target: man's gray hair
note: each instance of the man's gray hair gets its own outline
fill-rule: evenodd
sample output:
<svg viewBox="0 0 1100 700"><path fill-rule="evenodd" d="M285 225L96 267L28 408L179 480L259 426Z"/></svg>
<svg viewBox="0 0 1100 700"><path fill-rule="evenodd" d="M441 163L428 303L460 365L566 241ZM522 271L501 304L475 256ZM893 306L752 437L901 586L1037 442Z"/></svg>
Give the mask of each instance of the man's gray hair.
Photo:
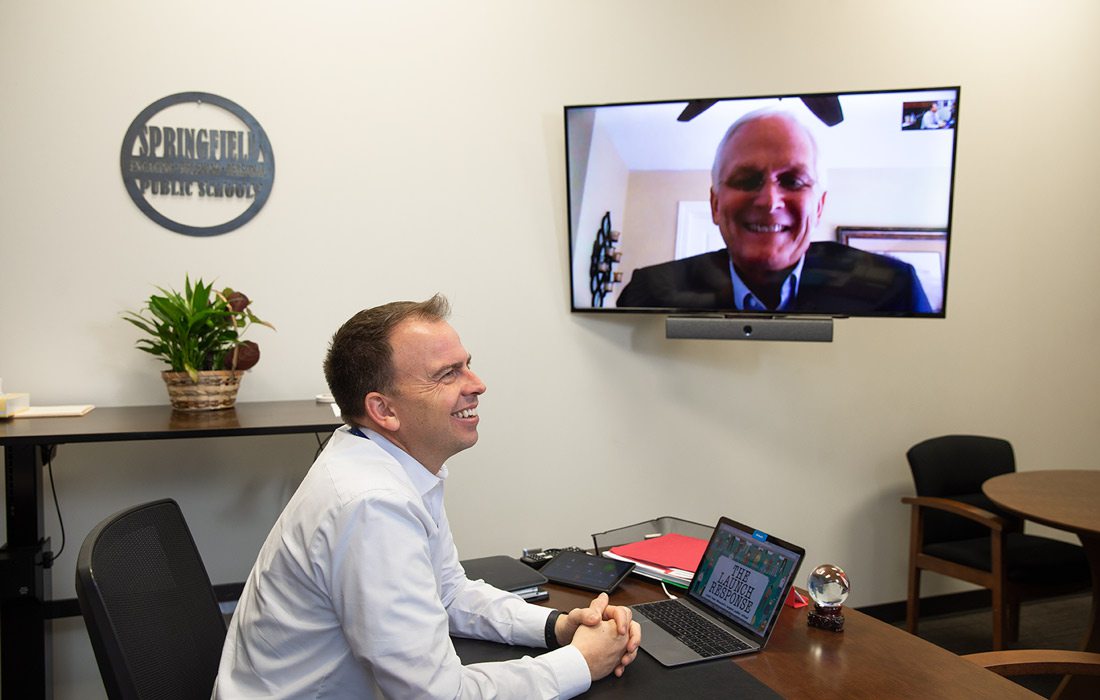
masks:
<svg viewBox="0 0 1100 700"><path fill-rule="evenodd" d="M826 189L826 179L825 170L821 165L820 150L812 131L803 124L796 116L789 112L769 107L750 112L737 119L727 130L716 149L711 171L712 181L712 187L717 188L719 183L719 174L721 167L723 151L728 143L743 126L761 119L772 117L780 117L799 127L811 144L813 155L813 174L815 191L821 192Z"/></svg>

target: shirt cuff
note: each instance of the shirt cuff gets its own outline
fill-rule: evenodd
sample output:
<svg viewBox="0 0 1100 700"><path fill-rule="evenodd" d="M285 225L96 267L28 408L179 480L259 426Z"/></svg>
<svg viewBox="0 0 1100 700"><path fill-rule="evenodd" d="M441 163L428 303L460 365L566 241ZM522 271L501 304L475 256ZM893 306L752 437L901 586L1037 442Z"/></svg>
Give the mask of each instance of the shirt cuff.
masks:
<svg viewBox="0 0 1100 700"><path fill-rule="evenodd" d="M585 692L592 686L591 672L582 654L575 646L567 645L561 648L539 656L538 659L547 662L553 670L555 678L559 681L559 698L572 698Z"/></svg>

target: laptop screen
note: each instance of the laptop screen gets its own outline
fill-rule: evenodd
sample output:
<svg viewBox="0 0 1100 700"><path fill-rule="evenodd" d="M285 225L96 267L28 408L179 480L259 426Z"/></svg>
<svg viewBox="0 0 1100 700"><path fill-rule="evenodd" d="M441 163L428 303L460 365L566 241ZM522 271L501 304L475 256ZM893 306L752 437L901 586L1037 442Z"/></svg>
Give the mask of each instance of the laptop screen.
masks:
<svg viewBox="0 0 1100 700"><path fill-rule="evenodd" d="M768 637L799 567L804 549L726 518L721 518L703 556L689 590L689 597L723 614L739 624L741 628L762 642Z"/></svg>

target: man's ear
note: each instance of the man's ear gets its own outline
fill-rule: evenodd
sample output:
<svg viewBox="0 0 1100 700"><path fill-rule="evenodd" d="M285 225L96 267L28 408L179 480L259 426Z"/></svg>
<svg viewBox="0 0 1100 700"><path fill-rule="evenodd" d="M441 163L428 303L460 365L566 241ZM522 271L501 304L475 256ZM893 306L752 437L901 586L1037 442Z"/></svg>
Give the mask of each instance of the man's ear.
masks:
<svg viewBox="0 0 1100 700"><path fill-rule="evenodd" d="M827 191L823 191L819 200L817 207L817 215L815 225L820 222L823 212L827 195Z"/></svg>
<svg viewBox="0 0 1100 700"><path fill-rule="evenodd" d="M717 207L717 197L712 185L709 191L710 195L710 205L712 216L712 221L715 225L719 225Z"/></svg>
<svg viewBox="0 0 1100 700"><path fill-rule="evenodd" d="M376 425L386 431L396 432L400 425L399 419L394 412L389 398L378 392L369 392L364 399L364 407L366 416Z"/></svg>

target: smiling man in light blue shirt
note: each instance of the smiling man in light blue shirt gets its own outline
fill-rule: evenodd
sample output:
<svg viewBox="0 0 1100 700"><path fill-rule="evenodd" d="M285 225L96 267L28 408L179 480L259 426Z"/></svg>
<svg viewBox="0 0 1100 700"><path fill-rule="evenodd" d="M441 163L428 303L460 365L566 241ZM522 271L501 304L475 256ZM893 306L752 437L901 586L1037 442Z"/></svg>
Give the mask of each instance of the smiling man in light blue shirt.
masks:
<svg viewBox="0 0 1100 700"><path fill-rule="evenodd" d="M569 698L587 690L592 681L622 670L636 658L641 633L628 608L610 605L603 593L587 608L561 613L527 603L518 597L466 577L453 541L443 500L448 458L477 443L478 405L486 386L470 367L470 357L446 319L447 301L438 295L425 303L397 302L358 313L335 334L325 364L326 379L347 424L335 432L272 529L251 572L231 622L214 691L214 698ZM551 649L547 653L504 663L462 665L449 638L453 635Z"/></svg>

